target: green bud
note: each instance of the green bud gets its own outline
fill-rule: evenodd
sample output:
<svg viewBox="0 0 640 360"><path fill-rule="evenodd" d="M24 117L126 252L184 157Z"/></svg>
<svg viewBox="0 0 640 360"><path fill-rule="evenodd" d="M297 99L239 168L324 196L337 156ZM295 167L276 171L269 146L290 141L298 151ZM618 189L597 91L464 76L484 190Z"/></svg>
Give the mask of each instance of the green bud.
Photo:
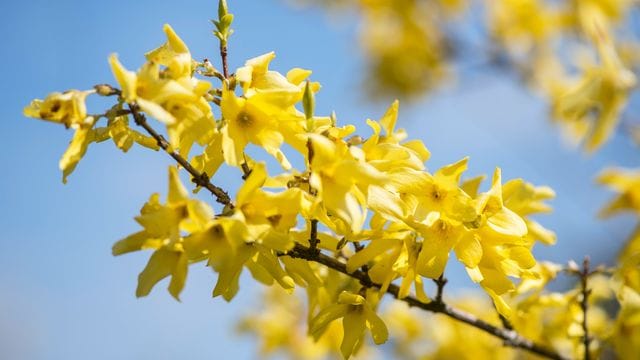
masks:
<svg viewBox="0 0 640 360"><path fill-rule="evenodd" d="M228 13L226 1L220 1L219 5L219 9L218 13L219 17L217 20L211 20L216 29L212 33L223 43L227 41L229 36L233 33L233 30L230 28L234 18L233 14Z"/></svg>
<svg viewBox="0 0 640 360"><path fill-rule="evenodd" d="M232 23L234 18L233 14L226 14L219 20L221 31L225 31L229 29Z"/></svg>
<svg viewBox="0 0 640 360"><path fill-rule="evenodd" d="M228 14L228 8L226 0L219 0L218 9L218 19L222 19L224 16Z"/></svg>
<svg viewBox="0 0 640 360"><path fill-rule="evenodd" d="M315 105L315 99L312 89L311 91L310 83L308 80L306 83L305 90L303 96L303 107L306 118L309 119L313 118L314 111Z"/></svg>
<svg viewBox="0 0 640 360"><path fill-rule="evenodd" d="M97 94L103 96L107 96L118 95L119 91L111 86L112 85L104 84L99 84L94 86L94 88Z"/></svg>

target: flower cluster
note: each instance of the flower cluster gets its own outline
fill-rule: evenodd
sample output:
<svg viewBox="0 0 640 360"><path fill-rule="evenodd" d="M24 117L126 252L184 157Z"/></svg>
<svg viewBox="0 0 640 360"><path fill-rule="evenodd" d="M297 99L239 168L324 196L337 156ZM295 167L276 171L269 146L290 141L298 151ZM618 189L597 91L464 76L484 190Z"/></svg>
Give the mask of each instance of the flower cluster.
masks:
<svg viewBox="0 0 640 360"><path fill-rule="evenodd" d="M415 0L390 1L380 0L298 0L299 2L348 7L360 15L362 43L369 74L368 88L385 94L415 96L437 87L450 78L454 67L449 65L458 59L462 69L484 67L507 69L517 73L549 100L553 120L561 125L575 142L582 142L587 151L594 151L601 147L613 134L637 82L637 77L633 72L640 63L640 45L630 31L637 18L632 8L638 4L632 0L572 0L558 1L536 0L489 0L478 3L466 0L437 0L426 2ZM469 48L480 48L470 55ZM469 20L463 25L459 24L461 19ZM478 33L486 35L478 40ZM479 9L482 16L475 16Z"/></svg>
<svg viewBox="0 0 640 360"><path fill-rule="evenodd" d="M395 101L379 121L367 120L371 132L364 141L354 125L338 126L334 118L313 115L312 102L320 84L307 81L310 71L296 68L283 75L268 68L275 55L270 53L249 60L216 90L210 82L196 78L198 65L191 57L189 49L168 24L164 27L168 42L146 54L147 62L136 72L127 71L113 54L109 61L120 88L118 104L102 116L109 118L108 128L95 128L95 117L88 121L83 100L90 91L51 95L44 102L36 101L24 111L27 115L64 123L90 133L113 138L117 145L125 142L115 129L128 134L126 150L133 140L154 148L149 139L129 129L125 104L132 104L166 126L171 148L188 157L195 143L203 148L202 153L192 157L191 164L211 178L222 164L245 170L246 179L231 205L218 216L206 202L190 198L174 167L170 169L168 198L164 204L157 193L152 196L136 219L144 229L114 244L114 255L145 249L155 250L140 276L136 295L145 297L156 283L170 275L169 292L177 299L185 283L188 265L205 260L219 275L213 294L231 301L238 289L238 277L246 267L258 281L268 285L275 283L290 291L297 285L310 288L310 302L319 302L318 288L326 286L325 280L306 264L286 256L296 243L318 247L338 257L347 243L358 243L362 248L345 262L349 273L366 266L371 280L381 286L380 291L357 295L357 290L332 295L310 324L312 334L319 338L331 320L343 316L346 328L342 351L346 358L355 350L366 323L379 343L387 339L385 324L374 314L378 297L395 281L400 281L400 299L410 295L413 287L421 301L430 302L422 283L441 276L452 252L465 265L472 279L486 290L503 316L511 316L511 309L502 297L516 290L512 278L538 278L531 250L537 241L552 245L555 235L527 217L532 214L549 210L543 201L554 196L549 188L533 186L519 179L503 183L500 168L495 171L489 191L478 192L482 178L460 181L467 167L466 158L431 173L423 165L431 154L420 140L408 140L404 130L396 128L399 104ZM245 149L248 144L257 145L277 160L285 172L270 177L265 164L247 157ZM305 158L305 169L295 169L280 148L286 142ZM216 120L212 106L219 104L221 117ZM84 140L82 152L69 150L82 156L89 141ZM63 103L57 114L54 100ZM316 226L314 239L308 234Z"/></svg>
<svg viewBox="0 0 640 360"><path fill-rule="evenodd" d="M256 323L245 322L241 329L261 335L265 353L283 348L294 357L322 356L338 352L346 359L359 352L373 354L364 337L369 332L375 344L386 343L391 328L408 357L442 358L461 357L457 344L468 335L459 323L441 323L433 339L435 348L413 350L417 332L430 333L401 308L392 308L381 317L381 297L387 293L406 303L461 319L459 314L442 301L443 274L452 254L492 300L493 306L460 301L461 307L482 312L479 318L465 317L466 322L515 346L542 354L574 355L602 351L601 342L590 341L586 322L602 341L610 341L622 355L627 347L640 348L639 327L627 317L640 311L639 232L629 243L614 278L622 309L613 329L619 334L632 332L634 337L610 336L604 332L612 320L598 305L612 298L612 291L588 292L587 279L603 271L579 271L570 266L567 272L581 275L582 286L564 293L546 293L543 288L562 270L559 266L537 261L531 252L536 243L554 245L556 236L531 217L551 210L546 201L556 196L551 189L518 179L503 181L501 168L496 168L489 184L483 187L484 176L465 178L468 157L431 172L424 164L432 156L426 146L397 127L399 103L395 100L379 120L366 119L369 130L338 124L335 114L324 116L315 115L315 96L321 85L309 80L312 71L295 67L284 74L269 69L276 54L268 53L249 60L231 75L227 74L226 47L233 18L221 0L215 34L221 40L222 73L207 60L196 61L185 43L169 25L163 26L167 42L146 54L146 62L136 71L127 70L114 54L108 59L118 87L102 84L89 91L71 90L34 101L23 110L26 116L62 124L76 132L60 163L64 182L92 144L110 139L125 152L135 143L154 150L163 149L181 165L170 167L166 201L154 193L135 219L142 228L113 245L114 256L147 249L153 252L138 278L137 296L147 296L162 279L169 278L168 292L178 300L192 264L205 262L218 276L212 294L231 302L239 290L239 279L245 268L256 281L274 288L270 308ZM600 179L622 194L604 210L607 215L623 209L640 213L639 174L611 170ZM599 20L591 30L605 59L605 69L592 71L591 82L629 85L631 77L619 78L622 68ZM609 100L619 95L599 97L600 91L586 82L572 95L563 95L559 111L574 113L588 101ZM289 300L279 300L294 293L306 293L306 303L295 308L307 313L307 335L289 336L301 318L281 312ZM191 196L178 176L180 167L189 172L194 183L211 191L223 205L220 209ZM233 198L210 182L224 165L244 180ZM88 115L85 103L87 95L114 96L117 103L103 113ZM474 355L493 353L498 343L469 341ZM164 125L168 141L148 124L146 115ZM598 146L608 132L595 130L592 140ZM437 293L429 293L424 286L433 279L438 285ZM246 151L250 144L264 153L250 157ZM270 169L260 156L276 162L278 170ZM129 127L131 120L145 130L148 136ZM535 30L534 21L514 34ZM289 159L293 156L304 159L297 168ZM506 330L492 324L500 316ZM375 9L396 9L379 3ZM453 9L458 2L442 1ZM519 333L539 343L533 345ZM594 309L585 317L587 305ZM613 103L624 103L623 95Z"/></svg>

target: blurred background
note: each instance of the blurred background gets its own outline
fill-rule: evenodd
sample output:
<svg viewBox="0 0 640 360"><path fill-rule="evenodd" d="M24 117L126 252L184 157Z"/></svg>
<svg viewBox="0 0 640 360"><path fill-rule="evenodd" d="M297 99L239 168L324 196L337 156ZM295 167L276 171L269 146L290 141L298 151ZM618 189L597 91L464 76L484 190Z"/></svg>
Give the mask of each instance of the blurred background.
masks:
<svg viewBox="0 0 640 360"><path fill-rule="evenodd" d="M137 147L124 155L109 142L93 146L64 186L57 164L73 133L58 126L22 117L22 109L31 99L66 89L88 89L97 83L114 82L106 58L116 51L124 65L133 70L144 62L143 53L165 42L161 26L168 22L185 41L196 59L217 59L217 43L208 20L216 16L216 1L129 1L31 0L0 2L2 44L0 132L2 174L0 184L0 359L100 359L255 358L257 350L253 339L237 336L234 330L236 319L253 306L259 286L244 274L239 295L231 304L210 297L216 276L204 266L192 266L181 303L170 298L164 281L146 298L134 298L137 275L145 265L149 254L137 253L117 258L111 256L111 244L138 229L133 218L152 192L166 193L168 156ZM491 174L495 166L503 168L503 179L521 177L537 185L550 185L557 193L553 215L538 218L542 224L558 233L557 246L535 248L536 258L562 262L591 255L594 263L610 262L634 225L631 216L599 221L595 215L611 194L593 184L595 175L604 167L614 165L631 167L640 165L639 150L621 133L594 155L589 156L570 145L548 118L548 106L514 77L492 68L470 69L462 62L457 78L428 96L401 101L399 126L406 128L411 137L422 139L433 154L427 165L431 171L467 155L471 157L468 175ZM312 79L324 85L317 98L317 114L336 112L340 123L363 125L366 118L378 119L393 99L378 98L372 102L363 87L364 57L358 49L357 24L349 14L334 16L314 7L299 7L280 1L228 1L236 17L229 47L231 69L242 65L245 60L272 50L278 54L271 67L283 73L295 66L314 70ZM451 288L472 287L463 271L455 266L447 271ZM214 182L232 190L238 182L237 173L222 173Z"/></svg>

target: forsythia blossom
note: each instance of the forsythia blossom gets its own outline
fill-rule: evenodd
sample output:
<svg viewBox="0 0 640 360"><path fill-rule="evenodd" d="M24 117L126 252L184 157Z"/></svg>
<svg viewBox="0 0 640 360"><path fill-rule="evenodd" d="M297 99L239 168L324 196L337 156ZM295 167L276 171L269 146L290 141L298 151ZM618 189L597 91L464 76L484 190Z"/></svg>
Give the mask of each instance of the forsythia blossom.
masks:
<svg viewBox="0 0 640 360"><path fill-rule="evenodd" d="M190 51L169 25L164 27L168 42L147 54L147 61L137 73L125 69L114 55L109 60L120 87L117 106L94 118L87 116L83 99L91 92L53 94L43 102L36 101L25 110L26 114L78 128L65 162L77 162L89 143L112 139L119 148L126 151L136 142L156 150L160 143L129 128L130 105L165 123L169 139L169 149L187 155L195 142L204 148L191 160L193 167L212 177L223 163L243 169L245 179L233 203L217 215L207 203L191 198L181 183L175 166L170 168L168 199L164 204L156 193L143 207L136 220L144 229L117 242L112 251L116 255L147 249L154 251L140 276L136 295L145 297L162 278L170 277L169 292L177 299L184 286L189 265L204 260L219 276L212 294L230 300L237 294L239 277L245 267L255 279L267 285L276 283L289 292L297 285L307 288L310 301L310 334L318 340L333 320L342 317L344 329L340 350L346 358L360 349L363 330L369 327L377 344L387 340L387 328L375 312L380 295L398 278L401 283L399 298L415 295L426 304L430 300L424 289L424 279L441 277L452 251L494 300L501 314L510 316L510 308L502 298L515 290L512 278L538 276L534 268L536 262L530 251L535 242L553 243L551 234L526 216L549 209L541 202L554 194L519 180L511 182L504 195L500 168L495 171L491 190L481 193L460 179L467 167L467 157L430 174L424 167L431 154L420 140L407 140L406 131L396 128L399 104L394 102L379 121L367 120L373 134L365 140L345 139L357 129L352 125L338 127L334 117L315 116L308 106L320 84L305 82L311 71L295 68L284 75L268 69L273 52L251 59L210 94L211 83L196 78ZM382 292L355 288L326 292L327 275L286 255L298 244L310 244L318 240L323 250L339 255L347 243L360 241L362 249L350 257L346 268L351 272L367 267L371 279L382 286ZM271 178L266 165L250 158L244 153L249 144L257 145L275 158L286 172ZM305 169L294 169L280 148L286 141L305 159ZM308 237L313 221L326 229ZM100 116L108 119L107 127L95 127ZM212 103L220 108L220 119L214 118ZM302 113L297 107L306 101L307 106ZM219 103L212 102L217 93ZM365 224L371 214L370 227Z"/></svg>
<svg viewBox="0 0 640 360"><path fill-rule="evenodd" d="M127 70L114 54L108 59L119 88L99 84L94 90L54 93L25 107L24 114L76 130L60 164L65 182L91 144L109 140L126 153L135 143L154 150L163 149L188 171L199 188L207 188L224 206L218 209L190 194L179 178L179 167L170 166L166 201L153 193L135 219L142 229L113 244L113 255L149 250L153 251L139 277L135 296L147 296L158 283L169 277L168 292L178 300L192 264L204 263L218 275L211 295L230 301L238 294L240 277L245 268L256 281L270 287L265 312L243 321L240 330L260 335L265 355L281 350L293 358L321 358L332 355L374 357L367 332L378 346L396 334L392 347L398 358L521 358L494 337L469 333L464 324L440 316L423 320L397 304L386 307L382 299L385 292L412 305L456 317L449 303L477 313L479 319L465 318L468 324L483 322L478 328L498 332L513 347L520 334L564 356L600 355L609 344L623 356L631 356L627 349L640 347L640 230L633 234L611 279L601 277L602 269L582 274L583 285L564 292L547 292L544 287L563 271L578 273L575 269L539 261L532 255L535 244L554 245L557 236L532 217L552 210L546 202L556 195L550 187L533 185L522 179L503 180L502 170L496 167L486 191L480 191L484 176L464 178L470 160L466 157L431 172L424 163L432 156L425 144L398 128L399 103L395 100L379 120L366 120L370 129L360 134L354 124L338 125L336 117L315 115L315 96L321 84L309 81L312 71L296 67L285 74L269 69L275 52L252 58L229 76L225 55L233 17L221 0L215 34L221 39L224 74L220 74L208 60L199 62L169 24L163 27L167 42L146 54L146 62L136 71ZM615 2L575 1L576 14L557 13L555 8L535 0L500 0L492 4L488 16L495 19L493 34L513 52L535 52L566 26L578 26L597 47L599 63L586 66L579 82L547 81L557 119L575 128L591 150L601 146L610 135L635 82L611 40L612 27L626 7ZM464 8L464 1L440 0L422 6L417 1L364 1L367 26L381 21L382 25L365 35L374 55L372 61L396 87L413 87L414 78L438 80L445 75L443 40L434 14L452 15ZM625 210L640 215L640 174L612 168L598 180L620 194L602 212L606 216ZM487 296L443 301L444 273L450 261L458 260ZM232 198L210 181L225 164L243 180ZM84 101L90 95L114 96L116 104L102 113L89 115ZM427 66L421 69L402 57L405 51L414 51ZM602 307L617 300L621 308L615 320ZM159 120L169 140L146 122L146 115ZM587 325L598 338L584 349ZM266 154L276 160L278 170L257 158ZM432 279L438 284L436 294L424 288ZM307 303L297 302L292 294L306 294ZM144 129L148 136L131 128L134 123ZM308 328L300 328L305 312ZM418 14L429 15L424 24ZM426 342L420 334L430 334Z"/></svg>

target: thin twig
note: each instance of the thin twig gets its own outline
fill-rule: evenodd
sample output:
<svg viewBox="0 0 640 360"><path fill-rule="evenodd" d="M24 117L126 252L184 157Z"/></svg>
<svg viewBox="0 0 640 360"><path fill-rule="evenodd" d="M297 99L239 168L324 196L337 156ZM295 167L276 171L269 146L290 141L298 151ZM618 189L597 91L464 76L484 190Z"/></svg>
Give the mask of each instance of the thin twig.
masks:
<svg viewBox="0 0 640 360"><path fill-rule="evenodd" d="M315 251L319 251L317 247L319 240L317 236L318 234L317 228L318 224L318 220L316 219L311 219L310 224L310 236L309 240L310 246L310 250Z"/></svg>
<svg viewBox="0 0 640 360"><path fill-rule="evenodd" d="M242 173L243 171L242 179L245 180L248 178L252 171L250 167L248 165L245 158L245 160L241 165Z"/></svg>
<svg viewBox="0 0 640 360"><path fill-rule="evenodd" d="M590 259L587 255L583 261L583 266L580 275L582 290L582 297L580 305L583 313L582 326L584 333L583 337L584 351L584 359L589 360L591 359L589 347L591 340L588 329L588 297L592 291L588 287L588 277L591 275L589 270L590 266Z"/></svg>
<svg viewBox="0 0 640 360"><path fill-rule="evenodd" d="M202 174L197 170L183 157L171 149L169 144L163 136L155 131L148 123L145 116L139 112L139 107L135 104L128 104L130 110L136 124L144 128L146 132L156 140L157 144L183 167L187 171L192 175L192 181L197 185L205 188L211 192L216 198L217 202L229 207L233 208L232 202L228 194L223 189L212 184L207 174L203 172Z"/></svg>
<svg viewBox="0 0 640 360"><path fill-rule="evenodd" d="M228 71L228 58L227 60L228 55L228 51L226 41L221 41L220 44L220 54L223 70L223 75L226 80L229 76Z"/></svg>
<svg viewBox="0 0 640 360"><path fill-rule="evenodd" d="M503 315L499 313L498 312L498 316L504 328L510 330L514 330L513 326L509 320Z"/></svg>
<svg viewBox="0 0 640 360"><path fill-rule="evenodd" d="M398 286L394 284L390 284L387 289L387 293L393 296L397 299L406 303L410 306L419 308L430 312L443 314L458 321L462 322L504 340L505 346L522 349L550 359L563 360L568 360L565 357L546 347L525 338L515 331L498 327L484 321L470 314L452 307L442 302L435 302L425 303L412 296L401 298L398 295L400 290ZM293 258L298 258L319 263L353 278L359 281L364 287L373 288L380 288L383 286L374 282L362 270L357 270L351 273L347 271L346 264L334 258L313 250L300 244L296 244L294 248L285 254Z"/></svg>
<svg viewBox="0 0 640 360"><path fill-rule="evenodd" d="M319 241L317 237L317 233L318 219L310 219L310 237L309 242L311 251L320 253L317 247ZM314 152L313 145L310 139L308 139L306 144L308 152L308 164L310 175L311 177L311 167L313 160ZM313 196L317 196L317 191L309 183L309 193Z"/></svg>
<svg viewBox="0 0 640 360"><path fill-rule="evenodd" d="M357 241L353 241L352 243L354 247L356 253L364 249L365 247L365 246L361 244L361 243Z"/></svg>
<svg viewBox="0 0 640 360"><path fill-rule="evenodd" d="M435 301L439 303L443 303L443 293L444 287L448 281L444 276L444 273L437 277L439 278L432 280L436 283L437 289Z"/></svg>

